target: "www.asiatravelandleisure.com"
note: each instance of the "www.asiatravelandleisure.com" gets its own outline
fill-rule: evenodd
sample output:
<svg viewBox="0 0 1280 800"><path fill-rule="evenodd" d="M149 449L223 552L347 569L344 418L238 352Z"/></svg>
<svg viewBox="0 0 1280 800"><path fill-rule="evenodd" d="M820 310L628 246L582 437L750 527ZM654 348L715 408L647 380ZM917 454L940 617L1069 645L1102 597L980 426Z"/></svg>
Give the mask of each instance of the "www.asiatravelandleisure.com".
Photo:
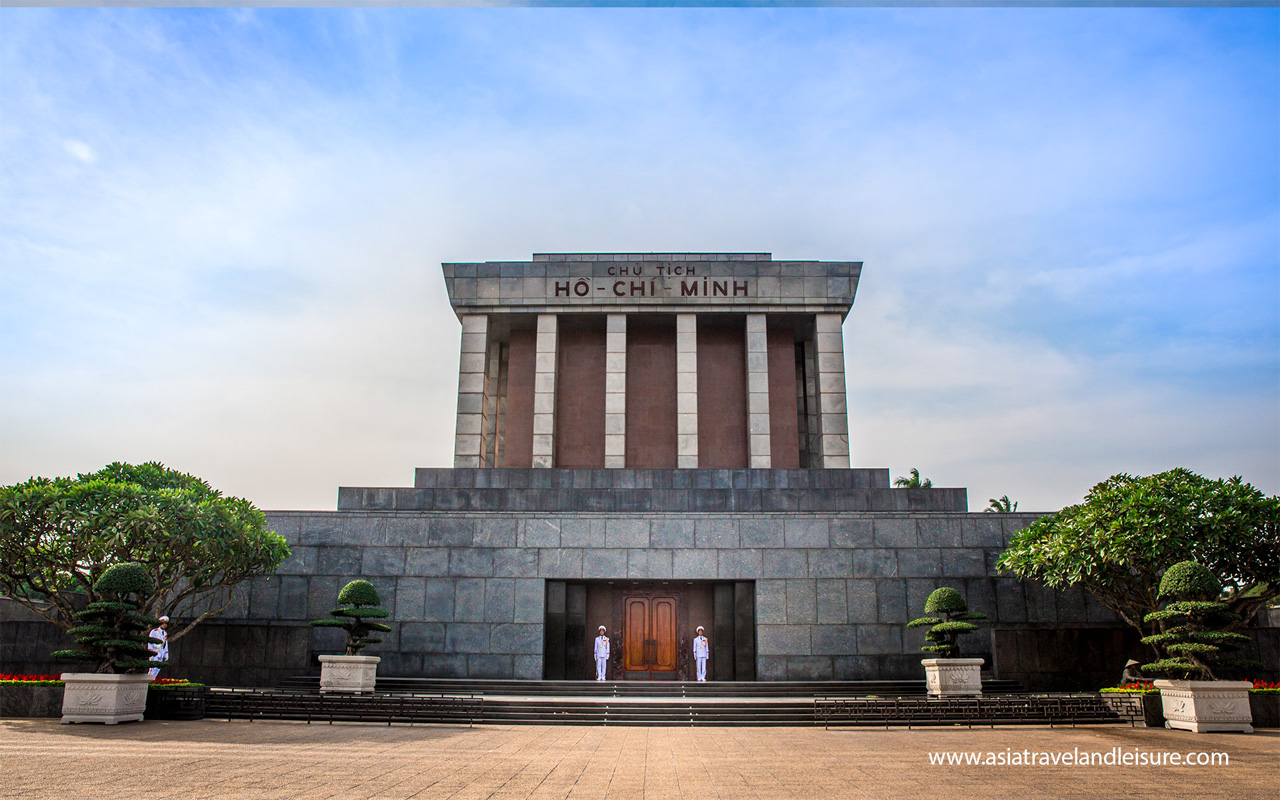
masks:
<svg viewBox="0 0 1280 800"><path fill-rule="evenodd" d="M1070 751L1037 751L1006 749L1002 751L932 752L928 754L930 765L966 766L1229 766L1229 754L1225 752L1202 752L1150 751L1135 747L1131 748L1115 747L1105 751L1081 751L1078 747Z"/></svg>

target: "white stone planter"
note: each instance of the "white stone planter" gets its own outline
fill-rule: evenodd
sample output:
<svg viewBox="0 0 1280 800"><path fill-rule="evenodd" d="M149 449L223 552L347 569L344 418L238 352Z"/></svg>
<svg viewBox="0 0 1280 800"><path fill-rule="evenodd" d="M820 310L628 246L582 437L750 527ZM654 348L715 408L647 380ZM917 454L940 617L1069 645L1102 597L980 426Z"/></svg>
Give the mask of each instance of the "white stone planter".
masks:
<svg viewBox="0 0 1280 800"><path fill-rule="evenodd" d="M320 692L346 692L355 693L374 692L377 666L381 658L372 656L322 655L318 657L322 665L320 687Z"/></svg>
<svg viewBox="0 0 1280 800"><path fill-rule="evenodd" d="M150 674L61 673L64 686L61 723L84 722L114 724L122 722L143 720L148 687L153 678Z"/></svg>
<svg viewBox="0 0 1280 800"><path fill-rule="evenodd" d="M1166 728L1188 730L1194 732L1253 732L1249 693L1253 683L1246 681L1209 681L1157 680L1153 683L1160 692Z"/></svg>
<svg viewBox="0 0 1280 800"><path fill-rule="evenodd" d="M928 695L941 697L952 696L973 696L982 694L981 681L981 668L985 659L977 658L933 658L920 661L925 668Z"/></svg>

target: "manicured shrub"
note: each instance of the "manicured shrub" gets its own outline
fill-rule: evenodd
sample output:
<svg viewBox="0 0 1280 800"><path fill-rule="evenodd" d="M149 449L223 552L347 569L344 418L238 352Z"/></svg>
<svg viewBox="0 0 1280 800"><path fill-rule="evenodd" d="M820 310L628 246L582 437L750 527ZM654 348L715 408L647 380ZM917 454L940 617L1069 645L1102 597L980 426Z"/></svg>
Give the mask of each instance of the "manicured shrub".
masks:
<svg viewBox="0 0 1280 800"><path fill-rule="evenodd" d="M371 632L388 632L392 629L386 624L375 620L388 618L388 612L380 608L381 598L373 585L366 580L358 579L350 582L340 591L337 598L339 606L331 612L331 617L310 622L314 627L330 627L342 629L347 633L344 655L358 655L360 650L369 645L379 643L381 639L368 637Z"/></svg>
<svg viewBox="0 0 1280 800"><path fill-rule="evenodd" d="M1162 632L1142 638L1142 642L1153 646L1168 655L1141 667L1144 673L1176 679L1219 680L1215 670L1226 673L1259 666L1252 662L1226 658L1224 652L1236 649L1250 640L1244 635L1223 629L1239 620L1239 616L1217 598L1221 590L1221 583L1208 568L1194 561L1182 561L1170 567L1160 581L1159 596L1163 599L1172 599L1164 609L1147 614L1143 620L1165 626Z"/></svg>
<svg viewBox="0 0 1280 800"><path fill-rule="evenodd" d="M1159 588L1160 598L1178 597L1188 600L1215 600L1221 592L1222 586L1220 581L1205 567L1194 561L1182 561L1169 568L1162 577Z"/></svg>
<svg viewBox="0 0 1280 800"><path fill-rule="evenodd" d="M74 615L83 623L67 631L77 640L78 649L55 651L52 656L61 659L95 662L95 673L136 673L164 663L150 661L151 652L148 645L154 641L149 635L150 629L159 624L159 620L141 613L138 598L148 596L155 588L147 569L138 563L126 562L109 567L94 584L93 589L101 599L89 603L87 607Z"/></svg>
<svg viewBox="0 0 1280 800"><path fill-rule="evenodd" d="M933 626L924 635L929 644L922 646L923 651L935 653L940 658L960 658L958 637L979 630L970 620L986 619L984 614L968 611L966 602L960 592L950 587L941 587L933 591L926 602L925 613L931 615L911 621L907 627Z"/></svg>

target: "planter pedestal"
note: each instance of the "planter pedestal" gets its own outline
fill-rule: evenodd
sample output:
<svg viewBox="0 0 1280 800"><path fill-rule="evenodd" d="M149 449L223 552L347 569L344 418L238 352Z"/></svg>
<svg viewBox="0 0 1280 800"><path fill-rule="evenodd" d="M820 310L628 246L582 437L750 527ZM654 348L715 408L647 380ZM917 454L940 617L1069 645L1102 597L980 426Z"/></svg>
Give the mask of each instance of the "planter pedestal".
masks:
<svg viewBox="0 0 1280 800"><path fill-rule="evenodd" d="M981 667L984 662L982 658L933 658L920 661L925 668L928 695L941 697L954 696L974 696L982 694L981 681Z"/></svg>
<svg viewBox="0 0 1280 800"><path fill-rule="evenodd" d="M373 656L322 655L318 657L322 665L320 687L321 693L334 692L364 693L374 691L376 682L376 670L381 658Z"/></svg>
<svg viewBox="0 0 1280 800"><path fill-rule="evenodd" d="M1249 693L1253 683L1246 681L1207 681L1157 680L1153 683L1160 691L1166 728L1188 730L1194 732L1253 732Z"/></svg>
<svg viewBox="0 0 1280 800"><path fill-rule="evenodd" d="M84 722L114 724L122 722L143 720L148 686L153 679L149 674L64 673L60 676L64 683L61 723Z"/></svg>

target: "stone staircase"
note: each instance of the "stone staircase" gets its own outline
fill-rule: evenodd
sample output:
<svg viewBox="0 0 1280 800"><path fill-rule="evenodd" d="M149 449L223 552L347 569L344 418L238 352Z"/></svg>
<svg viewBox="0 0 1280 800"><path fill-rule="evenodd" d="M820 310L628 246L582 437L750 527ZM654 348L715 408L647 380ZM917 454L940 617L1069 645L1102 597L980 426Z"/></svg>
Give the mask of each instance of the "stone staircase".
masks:
<svg viewBox="0 0 1280 800"><path fill-rule="evenodd" d="M1097 695L1028 695L1012 681L985 681L983 698L928 699L923 681L782 682L644 682L540 681L409 678L381 678L373 695L320 695L318 676L286 679L278 689L210 690L206 715L231 719L294 719L311 721L432 722L459 724L546 724L684 726L707 725L726 726L1012 724L1057 724L1133 722L1127 709L1110 705Z"/></svg>

